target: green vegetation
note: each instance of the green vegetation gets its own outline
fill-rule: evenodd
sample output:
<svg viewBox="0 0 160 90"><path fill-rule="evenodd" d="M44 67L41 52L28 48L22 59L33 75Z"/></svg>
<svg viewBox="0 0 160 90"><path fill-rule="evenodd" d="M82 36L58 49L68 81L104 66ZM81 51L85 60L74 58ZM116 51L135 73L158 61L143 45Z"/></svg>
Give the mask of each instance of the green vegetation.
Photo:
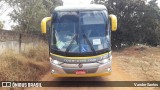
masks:
<svg viewBox="0 0 160 90"><path fill-rule="evenodd" d="M19 25L13 27L14 30L18 30L24 32L22 33L27 32L31 32L36 31L40 32L40 26L41 20L45 17L50 16L52 12L55 7L61 4L61 1L59 0L3 0L7 3L14 9L13 12L10 13L10 16L13 21Z"/></svg>
<svg viewBox="0 0 160 90"><path fill-rule="evenodd" d="M122 47L122 43L124 45L128 45L128 46L137 44L145 44L149 45L154 46L160 45L160 9L157 4L157 0L150 0L148 3L147 0L93 0L93 2L91 3L101 4L105 5L108 9L109 13L112 14L110 13L117 15L118 19L118 28L117 32L112 32L112 46L114 47L118 47L118 48ZM62 5L62 1L60 0L3 0L7 3L14 9L14 11L10 13L12 20L19 24L13 28L16 30L19 30L23 32L33 32L38 31L40 34L40 23L43 17L50 16L56 6Z"/></svg>
<svg viewBox="0 0 160 90"><path fill-rule="evenodd" d="M118 19L118 28L117 32L112 32L112 43L113 47L117 46L118 48L121 47L121 44L131 45L139 43L141 44L145 44L149 45L154 46L160 45L160 9L157 4L156 1L158 0L152 0L147 4L146 0L94 0L94 3L97 3L105 5L108 9L109 13L111 13L117 15Z"/></svg>

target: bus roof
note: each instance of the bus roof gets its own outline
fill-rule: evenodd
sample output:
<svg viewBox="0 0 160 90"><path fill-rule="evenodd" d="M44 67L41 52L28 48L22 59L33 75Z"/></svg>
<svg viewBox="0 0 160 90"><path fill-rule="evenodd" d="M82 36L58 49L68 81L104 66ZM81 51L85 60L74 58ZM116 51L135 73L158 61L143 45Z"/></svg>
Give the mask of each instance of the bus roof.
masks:
<svg viewBox="0 0 160 90"><path fill-rule="evenodd" d="M107 10L107 9L104 5L94 4L87 4L83 5L72 5L68 6L70 5L64 6L60 6L56 7L54 11L79 11L92 10Z"/></svg>

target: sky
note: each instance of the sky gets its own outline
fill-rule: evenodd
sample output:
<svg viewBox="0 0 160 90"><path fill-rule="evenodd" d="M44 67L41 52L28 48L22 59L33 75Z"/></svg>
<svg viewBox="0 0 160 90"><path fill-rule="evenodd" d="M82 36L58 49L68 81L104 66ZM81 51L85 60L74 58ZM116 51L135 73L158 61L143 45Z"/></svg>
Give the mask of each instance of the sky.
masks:
<svg viewBox="0 0 160 90"><path fill-rule="evenodd" d="M80 4L91 4L89 3L93 0L61 0L63 1L63 5L67 5Z"/></svg>
<svg viewBox="0 0 160 90"><path fill-rule="evenodd" d="M0 21L4 24L4 28L3 29L11 30L9 29L11 29L11 25L14 25L14 22L13 22L8 14L12 12L14 10L8 6L10 5L8 5L3 2L2 3L1 1L0 6L3 5L1 8L0 13Z"/></svg>
<svg viewBox="0 0 160 90"><path fill-rule="evenodd" d="M7 15L14 10L11 8L6 4L5 5L2 1L2 3L0 3L0 5L3 5L3 7L0 11L0 22L1 20L4 24L4 28L3 29L11 30L11 26L13 25L17 25L11 20L11 18ZM93 0L61 0L63 1L63 5L69 5L82 4L88 4ZM157 0L159 6L160 8L160 0Z"/></svg>

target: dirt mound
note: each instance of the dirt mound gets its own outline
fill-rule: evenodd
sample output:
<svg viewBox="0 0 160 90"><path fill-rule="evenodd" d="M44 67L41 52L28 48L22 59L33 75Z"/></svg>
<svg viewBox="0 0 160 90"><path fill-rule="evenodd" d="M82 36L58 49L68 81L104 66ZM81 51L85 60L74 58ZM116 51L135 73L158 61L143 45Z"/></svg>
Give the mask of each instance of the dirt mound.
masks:
<svg viewBox="0 0 160 90"><path fill-rule="evenodd" d="M137 51L141 51L149 49L151 47L144 45L138 44L134 46L131 46L131 47L124 49L130 51L135 51L133 50Z"/></svg>

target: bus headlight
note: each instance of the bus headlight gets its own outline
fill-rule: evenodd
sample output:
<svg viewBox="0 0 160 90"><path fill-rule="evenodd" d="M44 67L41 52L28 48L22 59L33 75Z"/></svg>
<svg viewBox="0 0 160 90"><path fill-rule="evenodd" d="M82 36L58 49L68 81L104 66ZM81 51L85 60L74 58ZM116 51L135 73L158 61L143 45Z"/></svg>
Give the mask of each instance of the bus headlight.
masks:
<svg viewBox="0 0 160 90"><path fill-rule="evenodd" d="M98 63L102 64L110 62L112 58L112 56L109 57L111 58L108 58L98 61Z"/></svg>
<svg viewBox="0 0 160 90"><path fill-rule="evenodd" d="M50 58L50 63L52 64L59 65L63 63L64 62L57 61L59 60L53 60L50 56L49 60Z"/></svg>
<svg viewBox="0 0 160 90"><path fill-rule="evenodd" d="M109 59L105 59L97 62L101 64L102 64L106 63L110 61Z"/></svg>

